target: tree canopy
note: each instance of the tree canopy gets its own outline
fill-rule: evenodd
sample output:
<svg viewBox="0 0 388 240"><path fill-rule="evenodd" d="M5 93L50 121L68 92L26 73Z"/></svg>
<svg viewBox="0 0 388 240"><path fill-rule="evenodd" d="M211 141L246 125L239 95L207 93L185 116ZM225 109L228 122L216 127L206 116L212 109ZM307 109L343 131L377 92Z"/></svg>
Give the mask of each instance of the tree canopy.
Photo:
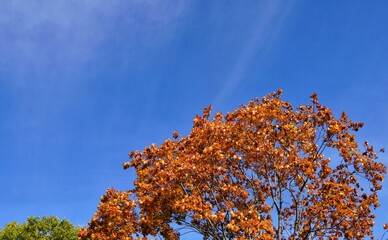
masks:
<svg viewBox="0 0 388 240"><path fill-rule="evenodd" d="M337 119L330 109L320 104L316 94L312 95L310 104L293 108L290 103L281 99L281 90L261 98L257 98L225 115L217 113L211 118L211 106L205 108L202 116L195 116L190 135L180 138L176 131L173 135L174 139L168 139L159 146L153 144L142 151L134 151L129 154L130 161L123 164L124 168L134 168L136 172L135 189L124 192L108 189L87 229L80 230L80 239L125 239L154 237L158 236L167 239L178 239L187 231L198 232L205 239L333 239L341 238L360 239L373 235L374 216L373 211L379 204L377 193L380 189L387 168L378 159L375 149L366 141L360 144L355 134L364 124L351 121L344 112Z"/></svg>
<svg viewBox="0 0 388 240"><path fill-rule="evenodd" d="M74 226L71 222L65 219L61 220L58 217L50 216L48 217L29 217L26 222L20 225L16 222L11 222L6 225L4 229L0 229L0 240L24 240L28 239L41 240L76 240L79 228Z"/></svg>

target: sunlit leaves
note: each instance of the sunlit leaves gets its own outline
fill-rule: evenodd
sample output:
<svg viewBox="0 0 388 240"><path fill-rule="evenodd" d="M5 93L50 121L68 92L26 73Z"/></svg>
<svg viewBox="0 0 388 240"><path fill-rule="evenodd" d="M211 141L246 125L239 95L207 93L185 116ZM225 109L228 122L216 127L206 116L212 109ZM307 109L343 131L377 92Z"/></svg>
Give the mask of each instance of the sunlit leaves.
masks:
<svg viewBox="0 0 388 240"><path fill-rule="evenodd" d="M16 222L12 222L7 224L4 229L0 229L0 239L5 240L23 240L27 239L48 240L60 240L64 239L73 240L77 239L77 234L80 229L72 224L72 223L65 219L61 220L57 217L53 216L46 217L28 217L27 221L20 225Z"/></svg>
<svg viewBox="0 0 388 240"><path fill-rule="evenodd" d="M126 168L132 167L136 170L137 178L134 183L134 200L129 200L129 196L119 192L108 193L110 201L102 201L95 218L91 221L88 234L103 234L100 239L109 239L110 234L117 234L124 228L123 235L115 235L117 239L129 239L134 236L161 236L167 239L176 239L186 231L194 231L203 235L205 239L318 239L343 237L353 239L360 239L373 235L372 230L374 216L372 210L380 205L376 193L380 190L386 169L384 165L378 161L373 147L366 142L360 147L354 134L363 124L351 121L344 112L339 118L335 118L331 110L319 103L316 93L311 96L312 104L295 108L281 98L281 90L260 99L255 99L232 112L225 115L217 112L211 119L211 106L204 109L203 116L196 116L193 122L193 128L188 136L180 138L177 132L173 133L174 140L167 139L161 146L152 145L141 151L130 152L130 161L122 165ZM123 204L116 207L118 197ZM112 198L115 194L120 194L116 198Z"/></svg>
<svg viewBox="0 0 388 240"><path fill-rule="evenodd" d="M101 201L98 207L98 211L89 223L88 229L81 229L79 233L79 239L132 239L132 236L139 230L138 225L138 219L136 214L134 213L135 203L129 199L130 192L123 192L112 189L108 189L105 195L101 197Z"/></svg>

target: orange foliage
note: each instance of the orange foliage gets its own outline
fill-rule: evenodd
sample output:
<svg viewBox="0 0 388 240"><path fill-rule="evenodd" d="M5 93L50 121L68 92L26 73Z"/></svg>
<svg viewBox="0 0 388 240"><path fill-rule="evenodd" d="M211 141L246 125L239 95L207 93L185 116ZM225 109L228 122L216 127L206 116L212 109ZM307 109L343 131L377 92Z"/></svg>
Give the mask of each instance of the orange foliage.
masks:
<svg viewBox="0 0 388 240"><path fill-rule="evenodd" d="M130 193L129 191L123 192L109 188L105 195L101 197L101 201L98 207L98 211L89 223L88 229L81 229L79 233L79 239L109 239L116 240L133 239L131 235L136 235L139 229L137 222L139 221L134 211L136 204L135 202L129 199Z"/></svg>
<svg viewBox="0 0 388 240"><path fill-rule="evenodd" d="M91 236L99 234L99 239L109 239L110 234L118 234L122 230L124 234L113 239L129 239L136 233L144 237L151 236L161 236L166 239L178 239L182 229L192 230L203 235L205 239L336 239L340 238L353 239L362 239L368 236L373 236L372 229L374 216L372 210L380 205L376 194L380 189L387 168L377 160L377 156L372 146L365 142L363 146L359 145L353 132L358 130L364 124L352 122L344 112L339 119L335 118L330 109L319 103L316 94L311 95L312 104L293 108L288 102L281 100L281 90L260 99L256 99L234 111L225 115L218 113L210 120L211 106L205 108L203 116L196 116L191 134L179 139L177 131L173 134L174 140L167 139L161 146L152 145L141 151L130 152L130 162L124 163L124 168L134 167L137 174L134 190L136 201L130 201L125 193L118 194L123 201L119 208L111 209L104 207L107 203L102 201L95 217L81 236ZM135 203L139 210L138 217L134 213ZM331 158L325 156L324 152L330 153Z"/></svg>

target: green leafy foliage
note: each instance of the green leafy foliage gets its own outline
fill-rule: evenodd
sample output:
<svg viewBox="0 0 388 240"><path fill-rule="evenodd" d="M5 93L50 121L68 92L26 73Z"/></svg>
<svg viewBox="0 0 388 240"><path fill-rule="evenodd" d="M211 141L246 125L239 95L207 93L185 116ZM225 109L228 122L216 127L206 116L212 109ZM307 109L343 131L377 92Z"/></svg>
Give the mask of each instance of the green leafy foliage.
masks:
<svg viewBox="0 0 388 240"><path fill-rule="evenodd" d="M65 219L61 220L57 217L53 216L47 217L29 217L26 222L20 225L16 222L11 222L6 225L4 229L0 229L0 240L25 240L29 239L40 240L73 240L77 239L79 228L75 226L69 221Z"/></svg>

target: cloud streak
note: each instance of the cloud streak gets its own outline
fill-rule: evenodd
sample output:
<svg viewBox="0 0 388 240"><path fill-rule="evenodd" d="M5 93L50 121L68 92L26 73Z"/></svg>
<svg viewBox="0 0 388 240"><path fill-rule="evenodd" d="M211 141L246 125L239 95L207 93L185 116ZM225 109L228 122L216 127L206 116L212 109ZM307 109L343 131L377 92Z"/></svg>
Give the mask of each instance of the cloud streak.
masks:
<svg viewBox="0 0 388 240"><path fill-rule="evenodd" d="M0 53L3 57L0 63L9 69L21 72L36 71L41 71L48 66L58 69L72 69L98 57L99 46L115 41L115 37L122 35L127 35L127 46L133 46L136 41L151 41L156 44L164 38L153 38L152 34L169 35L168 32L173 30L173 23L186 9L187 4L181 0L177 4L161 1L123 1L109 2L100 0L68 1L50 1L28 2L17 0L2 3L2 10L0 10Z"/></svg>
<svg viewBox="0 0 388 240"><path fill-rule="evenodd" d="M144 48L139 50L139 45L159 48L173 36L177 20L189 7L190 1L142 1L138 0L109 2L101 0L50 1L29 1L15 0L2 3L0 10L0 66L0 83L3 89L7 89L7 96L3 99L10 107L2 128L9 133L16 148L24 149L28 148L39 153L46 147L45 143L57 141L59 145L72 137L68 133L71 123L76 124L82 120L80 116L90 116L99 110L96 105L105 101L90 93L94 83L106 81L96 78L107 78L99 75L107 69L100 70L99 67L109 64L109 58L122 54L117 62L126 61L136 61L136 56L141 55ZM113 79L111 86L119 87L120 83ZM17 153L22 157L24 150Z"/></svg>
<svg viewBox="0 0 388 240"><path fill-rule="evenodd" d="M235 88L243 81L248 67L250 66L250 62L255 58L259 58L265 54L271 47L274 37L275 39L281 30L282 30L283 24L289 13L292 8L292 3L290 2L286 4L275 1L264 1L260 7L257 17L255 27L252 31L251 36L244 44L238 58L237 58L233 67L229 73L224 85L222 89L215 98L214 103L216 105L220 104L231 92Z"/></svg>
<svg viewBox="0 0 388 240"><path fill-rule="evenodd" d="M36 122L45 125L45 119L51 116L60 115L71 106L75 104L74 99L81 96L99 75L99 67L109 64L109 58L120 57L119 61L134 62L144 47L156 48L162 46L173 35L177 19L184 14L191 2L187 1L142 1L138 0L109 2L101 0L39 1L29 1L15 0L2 3L0 11L0 63L0 80L3 85L8 88L9 97L8 102L13 105L13 112L9 117L14 117L17 122L24 122L16 125L32 124L33 120L26 122L26 116L30 113L37 118ZM139 51L139 45L144 46Z"/></svg>

